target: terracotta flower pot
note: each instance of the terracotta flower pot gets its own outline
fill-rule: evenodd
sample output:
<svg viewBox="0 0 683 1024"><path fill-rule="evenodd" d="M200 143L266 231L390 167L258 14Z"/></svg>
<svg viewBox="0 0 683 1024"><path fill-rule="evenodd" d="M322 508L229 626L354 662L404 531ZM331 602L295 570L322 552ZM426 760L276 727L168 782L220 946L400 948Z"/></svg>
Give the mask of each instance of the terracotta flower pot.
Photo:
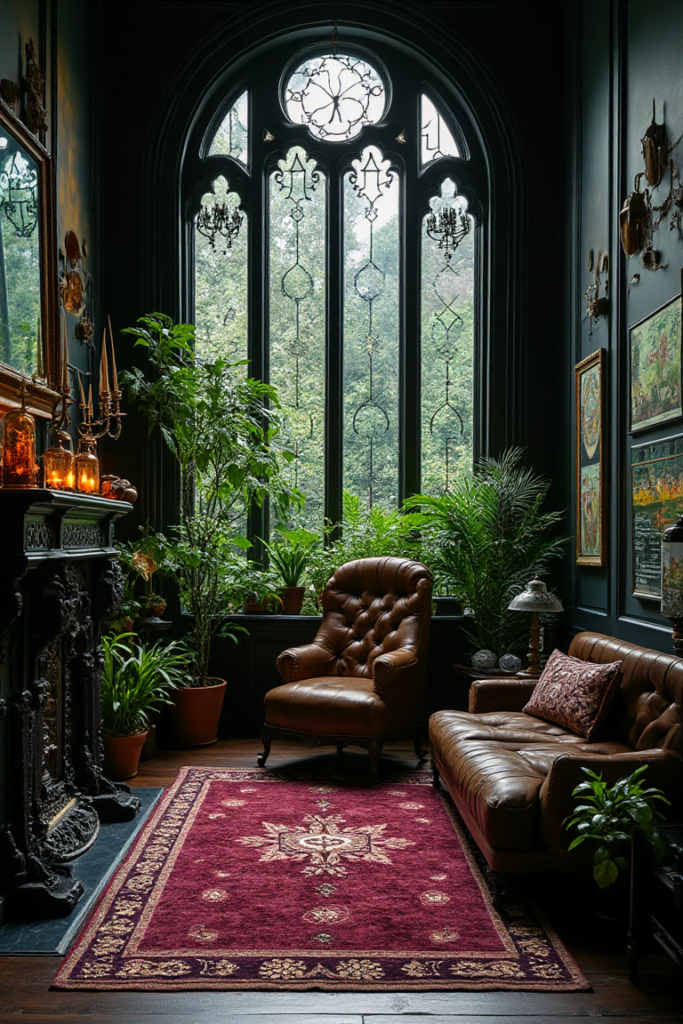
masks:
<svg viewBox="0 0 683 1024"><path fill-rule="evenodd" d="M176 690L173 695L173 706L171 713L174 730L178 742L183 746L204 746L216 742L218 728L227 682L218 678L210 677L211 685L181 688Z"/></svg>
<svg viewBox="0 0 683 1024"><path fill-rule="evenodd" d="M132 736L118 737L103 736L104 750L104 774L112 780L119 781L133 777L137 775L140 755L147 736L147 731Z"/></svg>
<svg viewBox="0 0 683 1024"><path fill-rule="evenodd" d="M290 614L299 615L301 611L305 595L305 587L286 587L281 590L282 608L284 614Z"/></svg>
<svg viewBox="0 0 683 1024"><path fill-rule="evenodd" d="M158 601L150 603L148 603L144 609L146 617L161 617L166 609L166 603L163 599Z"/></svg>

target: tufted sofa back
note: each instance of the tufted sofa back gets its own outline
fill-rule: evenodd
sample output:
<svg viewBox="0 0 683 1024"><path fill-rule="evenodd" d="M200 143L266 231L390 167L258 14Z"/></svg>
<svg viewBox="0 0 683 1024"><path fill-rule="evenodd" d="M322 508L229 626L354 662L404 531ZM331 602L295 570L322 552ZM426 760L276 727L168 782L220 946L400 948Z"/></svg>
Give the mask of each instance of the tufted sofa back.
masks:
<svg viewBox="0 0 683 1024"><path fill-rule="evenodd" d="M414 650L416 658L425 666L431 618L432 576L422 563L392 557L359 559L342 565L329 580L322 597L324 617L316 640L336 654L336 675L371 677L374 660L381 655L401 648Z"/></svg>
<svg viewBox="0 0 683 1024"><path fill-rule="evenodd" d="M599 633L583 632L573 637L568 654L588 662L605 663L622 659L620 688L605 728L605 738L615 739L637 750L662 748L683 757L683 661L675 656L644 648Z"/></svg>

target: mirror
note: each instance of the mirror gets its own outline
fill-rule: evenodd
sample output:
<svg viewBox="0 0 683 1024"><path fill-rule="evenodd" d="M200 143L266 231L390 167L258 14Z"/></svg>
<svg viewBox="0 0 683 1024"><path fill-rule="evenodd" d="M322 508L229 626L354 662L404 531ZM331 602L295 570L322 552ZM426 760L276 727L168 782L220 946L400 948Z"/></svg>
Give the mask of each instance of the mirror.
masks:
<svg viewBox="0 0 683 1024"><path fill-rule="evenodd" d="M19 404L18 393L23 380L28 386L28 408L39 417L50 416L55 394L50 385L56 382L59 362L56 274L55 200L50 156L40 143L0 99L0 412Z"/></svg>

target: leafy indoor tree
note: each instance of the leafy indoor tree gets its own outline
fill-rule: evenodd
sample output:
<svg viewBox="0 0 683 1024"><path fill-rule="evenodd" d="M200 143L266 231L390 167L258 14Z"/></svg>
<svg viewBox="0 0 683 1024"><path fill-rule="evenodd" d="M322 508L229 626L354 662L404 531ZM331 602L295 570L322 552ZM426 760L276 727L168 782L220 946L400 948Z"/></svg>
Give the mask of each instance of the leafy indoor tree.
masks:
<svg viewBox="0 0 683 1024"><path fill-rule="evenodd" d="M230 363L221 358L205 362L194 354L194 325L174 323L170 317L156 313L138 319L138 326L126 330L148 353L153 380L137 368L122 376L130 396L148 418L150 433L158 428L180 469L181 492L178 522L165 549L168 572L178 585L182 606L193 616L190 637L195 656L195 675L199 684L208 677L211 643L215 635L234 635L237 627L226 626L234 577L240 567L236 548L246 549L250 543L238 532L250 507L268 499L284 519L292 506L299 506L304 499L286 478L284 470L292 456L281 441L276 388L246 376L243 362Z"/></svg>
<svg viewBox="0 0 683 1024"><path fill-rule="evenodd" d="M455 480L451 492L437 497L418 494L405 503L418 514L413 522L421 530L425 547L422 560L433 570L438 587L472 610L473 619L468 631L475 649L488 648L498 655L527 648L529 626L528 617L508 610L509 601L536 575L545 576L554 560L562 555L567 540L555 534L563 513L542 510L550 483L522 465L523 450L516 448L507 451L499 458L480 458L472 477L460 476Z"/></svg>

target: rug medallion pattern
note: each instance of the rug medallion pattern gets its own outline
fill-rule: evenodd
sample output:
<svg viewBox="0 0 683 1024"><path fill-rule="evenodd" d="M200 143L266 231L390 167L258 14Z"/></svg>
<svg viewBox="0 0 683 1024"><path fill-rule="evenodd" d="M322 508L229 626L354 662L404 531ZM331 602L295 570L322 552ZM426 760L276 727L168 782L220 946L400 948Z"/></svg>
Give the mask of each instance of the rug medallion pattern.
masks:
<svg viewBox="0 0 683 1024"><path fill-rule="evenodd" d="M575 991L590 987L561 943L527 906L511 904L498 914L445 794L432 789L430 772L416 772L377 781L335 777L323 783L303 773L256 770L184 768L113 879L54 981L56 988L162 990L199 989L505 989Z"/></svg>

